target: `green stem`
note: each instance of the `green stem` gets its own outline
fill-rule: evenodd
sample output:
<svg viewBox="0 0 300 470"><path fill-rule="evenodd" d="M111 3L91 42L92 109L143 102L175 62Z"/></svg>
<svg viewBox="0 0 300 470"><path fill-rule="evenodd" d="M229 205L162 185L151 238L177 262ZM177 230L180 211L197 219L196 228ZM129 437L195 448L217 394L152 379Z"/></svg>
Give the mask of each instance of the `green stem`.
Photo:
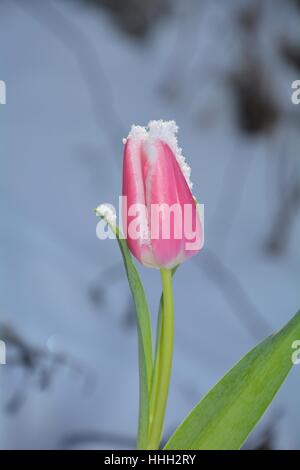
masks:
<svg viewBox="0 0 300 470"><path fill-rule="evenodd" d="M162 435L166 408L168 396L169 385L171 374L173 350L174 328L174 308L172 284L172 270L161 269L161 274L163 293L163 301L161 307L161 311L162 315L159 315L158 332L155 363L151 393L149 427L148 449L158 449Z"/></svg>

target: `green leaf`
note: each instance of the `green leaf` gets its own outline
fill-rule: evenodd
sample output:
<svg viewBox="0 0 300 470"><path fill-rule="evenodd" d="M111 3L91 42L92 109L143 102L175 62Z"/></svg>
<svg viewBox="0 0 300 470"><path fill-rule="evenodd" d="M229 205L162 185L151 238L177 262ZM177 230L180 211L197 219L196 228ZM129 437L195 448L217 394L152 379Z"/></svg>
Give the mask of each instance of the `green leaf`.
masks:
<svg viewBox="0 0 300 470"><path fill-rule="evenodd" d="M136 268L126 242L123 238L119 228L111 223L109 219L95 209L95 213L103 219L104 219L116 236L122 255L126 272L136 311L138 335L139 369L139 420L138 439L137 446L141 449L146 448L148 436L149 416L149 411L151 387L153 362L152 355L152 341L151 324L149 310L143 286L138 272Z"/></svg>
<svg viewBox="0 0 300 470"><path fill-rule="evenodd" d="M253 349L236 364L208 393L196 406L174 433L166 445L165 449L175 449L194 450L198 449L235 450L240 448L273 399L292 367L293 342L300 339L300 310L291 321L281 330L276 334L269 337Z"/></svg>

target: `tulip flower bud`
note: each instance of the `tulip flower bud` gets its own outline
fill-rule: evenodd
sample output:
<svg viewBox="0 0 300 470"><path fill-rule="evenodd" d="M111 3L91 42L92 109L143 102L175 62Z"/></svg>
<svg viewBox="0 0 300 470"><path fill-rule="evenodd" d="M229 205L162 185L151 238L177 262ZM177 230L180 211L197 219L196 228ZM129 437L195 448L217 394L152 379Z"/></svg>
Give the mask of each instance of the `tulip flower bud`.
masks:
<svg viewBox="0 0 300 470"><path fill-rule="evenodd" d="M144 265L150 267L170 269L196 254L202 246L202 229L196 203L191 191L190 170L177 144L176 134L178 129L174 121L151 121L146 128L138 126L133 126L129 135L124 141L123 192L123 227L129 248L135 257Z"/></svg>

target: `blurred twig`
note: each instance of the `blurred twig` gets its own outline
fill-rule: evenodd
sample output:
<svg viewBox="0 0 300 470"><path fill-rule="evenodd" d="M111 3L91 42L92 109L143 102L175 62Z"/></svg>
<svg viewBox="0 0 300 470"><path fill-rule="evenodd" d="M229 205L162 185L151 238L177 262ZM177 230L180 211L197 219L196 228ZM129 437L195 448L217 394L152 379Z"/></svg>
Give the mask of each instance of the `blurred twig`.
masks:
<svg viewBox="0 0 300 470"><path fill-rule="evenodd" d="M78 373L85 376L85 380L90 382L91 376L90 372L78 362L72 359L66 353L52 353L46 349L37 347L30 344L10 326L6 324L0 324L0 337L5 342L7 349L7 364L8 368L15 367L21 368L23 372L21 385L12 395L7 402L5 406L6 411L11 412L17 412L23 403L26 397L24 383L28 384L29 378L34 378L41 390L48 388L53 378L54 374L60 366L65 366Z"/></svg>
<svg viewBox="0 0 300 470"><path fill-rule="evenodd" d="M175 32L173 45L168 57L165 61L166 65L164 66L163 75L160 80L159 89L164 96L171 100L178 96L181 87L187 86L187 79L185 79L193 54L191 54L192 49L191 44L196 44L195 36L199 29L191 27L191 20L195 20L195 12L191 0L185 0L187 1L177 3L177 8L178 10L175 15Z"/></svg>
<svg viewBox="0 0 300 470"><path fill-rule="evenodd" d="M97 308L105 303L109 288L117 282L121 281L124 282L126 278L125 279L124 272L124 266L122 261L118 261L104 269L99 274L91 286L89 290L89 296L92 302ZM135 327L135 315L134 311L135 307L131 296L129 293L126 305L124 311L122 315L122 322L121 326L127 329Z"/></svg>
<svg viewBox="0 0 300 470"><path fill-rule="evenodd" d="M68 434L61 439L61 447L63 448L68 447L66 448L87 444L93 444L107 445L107 444L124 447L131 449L134 449L136 445L136 441L134 437L129 436L121 434L99 431L73 431Z"/></svg>
<svg viewBox="0 0 300 470"><path fill-rule="evenodd" d="M103 269L99 274L89 289L89 297L93 304L97 307L105 302L105 300L108 288L116 282L123 280L124 276L123 271L123 265L122 261L118 261L113 264Z"/></svg>
<svg viewBox="0 0 300 470"><path fill-rule="evenodd" d="M271 254L279 254L283 252L288 243L291 233L292 228L300 209L300 184L297 178L284 194L282 192L281 199L270 233L265 244L267 251Z"/></svg>
<svg viewBox="0 0 300 470"><path fill-rule="evenodd" d="M263 336L270 333L271 327L255 306L241 284L237 276L219 259L217 255L207 248L202 251L201 256L193 258L194 262L216 285L231 308L233 313L255 340L259 339Z"/></svg>
<svg viewBox="0 0 300 470"><path fill-rule="evenodd" d="M100 129L104 130L111 148L116 159L119 153L118 141L121 149L121 136L125 135L124 128L115 106L110 82L100 62L99 53L100 47L97 49L89 38L62 10L55 5L55 1L51 0L44 2L37 0L30 1L14 0L17 5L37 20L55 36L71 52L75 59L87 89L89 96L92 110Z"/></svg>
<svg viewBox="0 0 300 470"><path fill-rule="evenodd" d="M103 7L108 11L109 11L112 17L121 30L132 37L140 40L146 37L156 24L157 20L168 14L171 9L171 0L125 0L81 0L82 3L87 4L91 4L97 7Z"/></svg>
<svg viewBox="0 0 300 470"><path fill-rule="evenodd" d="M297 220L297 216L300 210L300 160L297 150L299 142L299 134L300 126L299 115L295 114L290 115L286 112L284 125L282 125L277 139L270 142L269 158L276 163L275 172L273 176L276 184L273 184L274 192L270 193L270 185L266 184L267 194L272 205L274 217L263 246L270 255L282 255L288 246L291 236L293 228ZM269 178L270 172L270 164L266 170L266 174Z"/></svg>
<svg viewBox="0 0 300 470"><path fill-rule="evenodd" d="M217 207L214 215L212 224L215 228L215 234L221 234L221 242L225 250L228 239L242 200L243 191L247 181L247 178L252 167L253 162L253 158L248 155L243 158L235 153L230 159L227 166L220 190L220 195Z"/></svg>

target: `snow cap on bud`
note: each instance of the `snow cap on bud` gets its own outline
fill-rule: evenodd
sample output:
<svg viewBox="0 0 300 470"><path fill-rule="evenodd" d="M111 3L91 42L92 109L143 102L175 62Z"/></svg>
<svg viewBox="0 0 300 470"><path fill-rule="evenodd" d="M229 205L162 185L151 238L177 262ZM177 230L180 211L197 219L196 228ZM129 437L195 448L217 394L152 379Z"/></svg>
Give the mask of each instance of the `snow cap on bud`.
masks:
<svg viewBox="0 0 300 470"><path fill-rule="evenodd" d="M123 203L123 224L129 248L135 257L144 265L150 267L171 269L199 251L202 246L202 229L196 203L191 191L192 185L190 178L191 171L178 145L176 135L178 128L175 121L150 121L147 128L139 126L132 126L128 139L124 139L123 194L127 203Z"/></svg>

